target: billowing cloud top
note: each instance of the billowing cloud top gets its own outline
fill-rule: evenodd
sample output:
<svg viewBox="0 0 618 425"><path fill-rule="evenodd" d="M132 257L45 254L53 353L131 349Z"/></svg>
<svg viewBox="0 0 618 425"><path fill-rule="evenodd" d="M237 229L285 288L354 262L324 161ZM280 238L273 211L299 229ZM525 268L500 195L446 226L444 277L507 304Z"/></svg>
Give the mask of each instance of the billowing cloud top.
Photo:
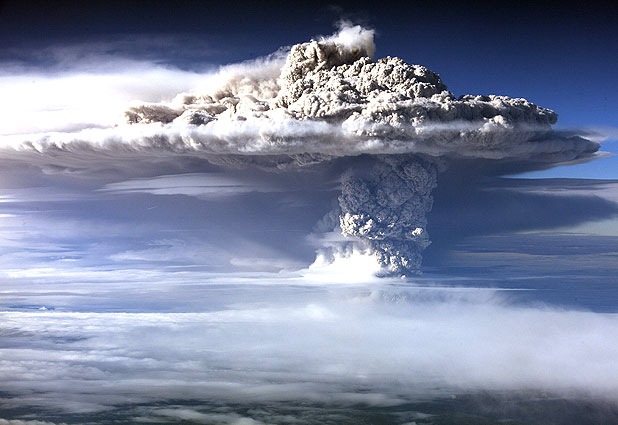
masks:
<svg viewBox="0 0 618 425"><path fill-rule="evenodd" d="M456 99L437 74L423 66L406 64L402 59L389 57L372 61L374 52L373 31L359 26L344 26L336 35L292 46L284 60L279 56L222 69L212 85L199 94L181 94L170 104L151 104L134 107L126 112L127 122L144 124L165 123L168 129L184 129L172 149L192 149L216 153L262 154L284 154L317 153L336 156L355 155L363 153L425 153L433 156L452 155L491 158L529 159L553 162L572 159L598 150L597 143L575 136L568 137L552 132L551 127L557 120L557 114L521 98L464 95Z"/></svg>

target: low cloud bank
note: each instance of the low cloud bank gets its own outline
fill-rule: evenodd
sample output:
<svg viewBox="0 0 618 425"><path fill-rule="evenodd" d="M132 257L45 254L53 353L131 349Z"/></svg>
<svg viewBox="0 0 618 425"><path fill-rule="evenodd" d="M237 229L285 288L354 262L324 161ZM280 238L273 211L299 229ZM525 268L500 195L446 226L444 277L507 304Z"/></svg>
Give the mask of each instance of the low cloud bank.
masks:
<svg viewBox="0 0 618 425"><path fill-rule="evenodd" d="M417 288L371 284L367 286L332 286L326 290L295 287L293 298L285 294L287 286L279 287L280 297L271 297L268 302L251 300L251 288L240 285L212 286L212 294L219 298L222 290L236 301L229 307L212 305L197 313L143 313L3 312L0 328L6 346L2 351L3 408L36 406L72 412L92 412L110 410L127 403L151 403L177 399L259 403L282 402L385 406L395 406L415 400L478 391L544 391L557 396L589 396L615 402L618 391L616 361L618 351L615 315L509 306L494 290L467 288Z"/></svg>

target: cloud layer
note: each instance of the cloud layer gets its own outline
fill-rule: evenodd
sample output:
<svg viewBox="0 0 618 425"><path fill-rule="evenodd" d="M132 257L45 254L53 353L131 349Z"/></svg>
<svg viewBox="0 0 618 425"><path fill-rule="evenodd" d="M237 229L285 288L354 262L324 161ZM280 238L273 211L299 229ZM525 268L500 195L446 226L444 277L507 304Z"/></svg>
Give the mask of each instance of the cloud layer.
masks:
<svg viewBox="0 0 618 425"><path fill-rule="evenodd" d="M327 406L354 406L360 404L379 407L396 406L420 399L485 390L544 391L560 396L591 396L615 402L618 378L614 362L618 352L614 315L514 307L504 303L499 294L491 290L476 289L395 287L383 285L320 288L316 289L281 279L280 285L255 289L258 279L247 285L212 286L204 291L203 311L190 313L36 312L2 312L0 329L4 343L0 368L5 396L0 402L3 409L33 406L73 413L114 411L119 404L126 415L137 404L149 406L178 399L231 404L321 403ZM269 291L269 301L253 298L262 291ZM206 300L226 298L226 304L218 306Z"/></svg>

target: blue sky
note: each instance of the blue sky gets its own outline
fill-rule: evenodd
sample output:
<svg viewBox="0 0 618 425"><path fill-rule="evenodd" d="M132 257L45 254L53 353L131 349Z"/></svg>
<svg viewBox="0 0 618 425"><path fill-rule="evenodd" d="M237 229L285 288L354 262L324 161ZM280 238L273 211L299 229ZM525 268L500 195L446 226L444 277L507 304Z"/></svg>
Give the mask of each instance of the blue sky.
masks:
<svg viewBox="0 0 618 425"><path fill-rule="evenodd" d="M618 282L618 95L618 12L616 6L590 3L580 5L419 2L397 5L356 2L110 2L0 1L0 118L0 191L0 425L61 425L65 423L215 423L235 425L304 422L362 423L378 418L397 425L485 415L489 423L518 418L523 423L547 423L544 413L553 419L611 422L617 416L618 370ZM250 75L269 88L272 63L278 78L282 62L258 61L217 71L219 66L264 56L316 36L333 34L340 18L375 29L376 58L392 55L438 72L453 94L494 94L522 97L559 113L558 130L607 134L601 149L617 155L501 179L511 169L537 169L529 160L580 153L566 140L546 141L523 152L495 149L513 162L489 159L464 146L431 160L416 151L370 151L359 157L341 147L349 140L317 118L318 130L297 136L302 149L322 141L331 151L309 155L253 150L253 143L278 146L279 138L260 138L243 127L244 116L224 127L221 139L204 124L115 124L135 100L162 106L180 92L196 88L219 89L224 78ZM423 252L422 275L377 277L382 270L366 239L343 237L343 225L373 214L386 219L383 229L368 220L362 231L405 229L404 243L428 233L432 244ZM477 395L497 391L511 410ZM216 150L239 142L243 152ZM411 242L384 252L419 248ZM275 135L286 142L283 124ZM585 403L573 399L573 394L584 394Z"/></svg>
<svg viewBox="0 0 618 425"><path fill-rule="evenodd" d="M420 63L438 73L454 94L497 94L522 97L559 113L558 129L588 128L601 130L609 138L601 150L617 153L615 142L618 125L618 57L611 53L618 51L618 13L611 3L578 4L559 8L549 1L523 5L511 4L440 2L379 5L361 2L296 2L236 3L228 6L209 2L175 2L173 6L163 2L90 2L88 7L76 7L70 2L61 2L53 6L38 2L3 2L0 11L0 59L46 66L47 57L41 51L42 47L106 41L112 43L111 53L145 57L184 68L202 69L261 56L316 35L331 33L338 19L347 19L376 28L377 57L396 55L411 63ZM539 177L618 178L616 159L611 159L529 175ZM139 46L131 47L130 39Z"/></svg>

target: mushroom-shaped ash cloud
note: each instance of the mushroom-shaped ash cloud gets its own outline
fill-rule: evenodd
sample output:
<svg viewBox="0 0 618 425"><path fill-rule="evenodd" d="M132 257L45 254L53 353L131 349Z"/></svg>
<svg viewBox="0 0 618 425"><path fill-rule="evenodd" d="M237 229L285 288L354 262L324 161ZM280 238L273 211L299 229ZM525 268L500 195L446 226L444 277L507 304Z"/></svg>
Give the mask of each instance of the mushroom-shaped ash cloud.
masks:
<svg viewBox="0 0 618 425"><path fill-rule="evenodd" d="M373 60L375 49L372 30L347 24L335 35L292 46L267 58L221 68L217 75L209 77L207 87L194 93L181 93L172 102L135 106L126 111L127 124L109 131L64 137L58 135L30 143L25 148L49 154L47 160L53 162L64 156L78 153L81 159L104 152L103 157L165 155L198 156L223 167L255 167L272 171L302 169L337 162L337 158L363 157L362 167L351 165L341 172L337 230L369 247L388 272L406 274L419 271L422 251L429 243L426 214L432 207L431 190L436 187L438 170L452 161L464 158L550 164L592 155L600 147L597 143L581 137L556 133L551 127L557 120L557 114L524 99L501 96L452 95L437 74L423 66L411 65L396 56Z"/></svg>

